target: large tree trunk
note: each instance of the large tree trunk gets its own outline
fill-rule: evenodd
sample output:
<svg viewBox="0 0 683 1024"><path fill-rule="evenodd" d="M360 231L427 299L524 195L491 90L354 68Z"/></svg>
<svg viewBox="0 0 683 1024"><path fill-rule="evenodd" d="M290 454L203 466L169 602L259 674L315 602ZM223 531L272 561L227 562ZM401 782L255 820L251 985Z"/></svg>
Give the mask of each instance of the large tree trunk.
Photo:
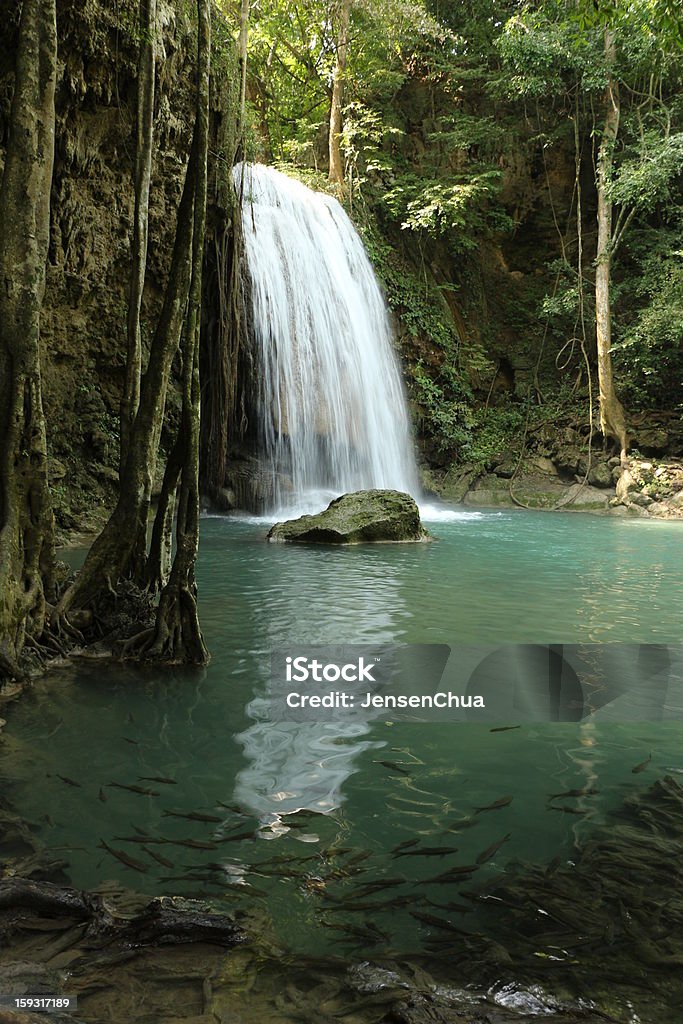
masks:
<svg viewBox="0 0 683 1024"><path fill-rule="evenodd" d="M155 75L156 0L140 0L139 24L140 30L140 44L138 68L136 151L134 173L135 195L134 232L132 252L132 263L127 328L127 350L126 373L121 403L120 474L124 472L132 425L139 407L142 365L141 323L140 318L146 268L148 240L149 200L152 164Z"/></svg>
<svg viewBox="0 0 683 1024"><path fill-rule="evenodd" d="M173 358L178 349L188 300L191 273L197 141L196 125L178 216L173 256L163 306L151 346L148 365L142 381L139 409L132 426L125 468L121 477L117 504L104 528L93 544L75 581L62 597L56 609L55 624L63 624L70 608L81 608L93 602L101 592L113 589L129 568L133 551L141 534L146 535L147 518L166 401L166 396Z"/></svg>
<svg viewBox="0 0 683 1024"><path fill-rule="evenodd" d="M618 84L611 78L605 91L605 111L602 136L598 152L597 181L598 210L597 215L598 232L595 288L597 352L601 430L604 436L616 439L620 447L622 462L625 462L628 445L624 411L614 389L612 357L611 352L611 309L610 294L612 243L612 226L613 204L607 193L612 174L614 148L619 128L620 108ZM605 54L608 65L613 65L616 57L615 33L608 29L605 33Z"/></svg>
<svg viewBox="0 0 683 1024"><path fill-rule="evenodd" d="M176 505L177 488L182 466L183 453L182 432L179 432L166 464L161 490L159 495L150 543L149 555L146 564L146 586L151 593L159 593L169 580L172 563L172 549L173 527Z"/></svg>
<svg viewBox="0 0 683 1024"><path fill-rule="evenodd" d="M342 112L344 87L347 59L348 33L350 20L351 0L340 0L338 7L338 14L339 22L336 47L336 53L331 100L329 134L329 180L343 187L344 183L344 168L341 152Z"/></svg>
<svg viewBox="0 0 683 1024"><path fill-rule="evenodd" d="M241 72L238 118L234 125L225 117L219 127L218 149L224 156L224 163L219 176L215 204L221 215L214 239L215 256L208 285L203 292L212 294L211 308L218 313L215 319L205 323L200 354L201 400L202 406L200 448L200 482L203 493L213 498L218 496L225 482L229 443L231 438L243 433L245 416L238 413L238 379L243 348L244 330L241 289L242 254L241 195L243 190L244 172L242 167L241 184L235 187L232 171L235 161L245 159L244 147L246 132L246 91L250 0L242 0L238 47Z"/></svg>
<svg viewBox="0 0 683 1024"><path fill-rule="evenodd" d="M205 664L209 659L199 624L196 596L195 567L199 541L199 448L200 414L199 349L201 319L202 273L206 224L209 100L211 36L210 0L197 0L199 33L198 52L198 85L196 123L196 181L192 251L192 274L187 317L183 339L183 394L180 433L182 464L176 531L176 552L169 579L162 591L157 611L155 631L144 653L144 658L173 663Z"/></svg>
<svg viewBox="0 0 683 1024"><path fill-rule="evenodd" d="M18 664L27 635L38 636L44 628L46 598L52 601L53 521L47 478L47 448L41 384L40 325L50 230L50 195L54 155L57 45L55 0L24 0L20 23L8 148L0 195L0 676L21 674Z"/></svg>

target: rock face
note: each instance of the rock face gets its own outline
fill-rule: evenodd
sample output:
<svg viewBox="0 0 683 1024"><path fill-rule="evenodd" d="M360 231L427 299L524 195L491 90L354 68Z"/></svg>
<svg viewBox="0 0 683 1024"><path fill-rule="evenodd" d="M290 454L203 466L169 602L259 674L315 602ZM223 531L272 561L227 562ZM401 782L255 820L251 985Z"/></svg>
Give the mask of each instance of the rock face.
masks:
<svg viewBox="0 0 683 1024"><path fill-rule="evenodd" d="M59 52L56 106L56 154L51 196L51 240L41 324L43 393L50 443L48 470L55 486L52 494L58 526L66 530L93 530L115 499L120 399L126 350L126 314L130 275L132 225L134 209L135 99L139 37L137 0L56 0ZM190 7L184 0L159 0L157 6L158 40L153 171L149 215L150 242L142 314L145 354L159 314L173 249L177 209L182 191L194 120L194 68L196 45ZM4 162L14 68L19 5L12 0L0 0L0 170ZM169 421L178 423L180 400L176 374L169 389ZM217 127L229 116L217 97L211 116ZM166 448L172 441L174 425L161 440Z"/></svg>
<svg viewBox="0 0 683 1024"><path fill-rule="evenodd" d="M315 515L308 515L272 526L267 539L272 542L345 544L387 542L417 542L431 539L421 524L418 507L410 495L397 491L376 489L350 493L333 500L325 510Z"/></svg>

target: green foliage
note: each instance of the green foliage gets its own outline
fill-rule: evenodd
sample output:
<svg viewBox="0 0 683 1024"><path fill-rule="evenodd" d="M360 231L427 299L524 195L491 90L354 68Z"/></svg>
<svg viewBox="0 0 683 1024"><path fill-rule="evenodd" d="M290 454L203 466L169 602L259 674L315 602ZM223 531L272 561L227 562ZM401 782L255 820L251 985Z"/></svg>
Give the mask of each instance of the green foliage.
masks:
<svg viewBox="0 0 683 1024"><path fill-rule="evenodd" d="M355 179L357 185L361 186L369 176L390 169L391 163L382 147L384 142L390 137L402 134L399 128L390 126L385 123L380 112L358 100L346 105L341 136L341 147L346 161L347 177Z"/></svg>
<svg viewBox="0 0 683 1024"><path fill-rule="evenodd" d="M471 417L469 437L461 452L463 460L483 469L489 467L493 460L502 457L507 451L516 451L524 425L524 413L521 407L515 405L503 407L486 407L476 410Z"/></svg>
<svg viewBox="0 0 683 1024"><path fill-rule="evenodd" d="M634 319L624 331L620 343L614 347L616 368L622 382L622 387L632 406L643 408L683 408L683 250L673 250L665 254L659 251L650 252L643 260L635 289L636 296L645 301Z"/></svg>
<svg viewBox="0 0 683 1024"><path fill-rule="evenodd" d="M608 194L614 203L624 206L633 206L644 212L651 212L658 204L672 201L678 177L683 169L683 131L661 137L661 132L651 129L643 134L633 145L629 154L620 164L616 175L608 187Z"/></svg>
<svg viewBox="0 0 683 1024"><path fill-rule="evenodd" d="M409 395L424 434L433 441L438 451L455 456L469 441L474 396L467 377L473 366L469 360L464 368L460 343L451 318L435 284L427 287L416 271L381 237L372 219L366 219L362 231L366 248L384 288L389 307L400 319L410 338L419 346L426 344L435 352L434 362L427 366L423 357L419 357L409 369L408 380ZM484 367L490 370L490 363L484 361Z"/></svg>
<svg viewBox="0 0 683 1024"><path fill-rule="evenodd" d="M424 433L434 441L438 450L453 456L463 452L471 442L472 410L472 395L449 363L444 364L436 377L427 372L420 359L412 371L410 381L410 397L419 410Z"/></svg>
<svg viewBox="0 0 683 1024"><path fill-rule="evenodd" d="M679 33L682 14L673 0L461 0L352 0L341 141L347 180L347 201L400 325L411 399L432 448L482 465L513 444L526 415L511 397L504 406L478 409L493 374L489 351L502 358L507 344L534 366L542 336L547 338L541 384L544 395L552 394L553 357L565 363L570 386L576 381L582 299L587 352L594 359L595 321L592 297L596 192L595 162L601 139L608 82L618 85L621 115L606 193L614 208L614 228L612 249L613 351L620 390L629 404L670 404L679 400L681 296L679 245L661 246L661 236L681 195L683 160L683 69ZM314 188L327 189L327 151L330 96L337 41L338 0L261 0L251 8L249 83L257 157L279 164ZM575 190L570 196L575 134L578 141L583 219L583 296L578 291ZM545 429L543 415L558 415L570 397L561 394L530 414L530 429ZM442 288L459 289L458 306L473 316L456 327ZM658 227L641 253L629 244L649 224ZM615 61L605 57L606 29L615 36ZM513 182L522 181L522 195L513 195Z"/></svg>
<svg viewBox="0 0 683 1024"><path fill-rule="evenodd" d="M453 238L454 250L459 251L474 248L479 244L476 236L492 225L498 230L507 230L513 225L510 219L499 209L488 210L486 203L497 193L501 176L499 170L489 169L478 174L472 173L463 181L446 178L431 180L413 173L403 176L393 189L384 194L383 202L394 218L400 220L402 229L425 232L435 237L453 231L457 232Z"/></svg>

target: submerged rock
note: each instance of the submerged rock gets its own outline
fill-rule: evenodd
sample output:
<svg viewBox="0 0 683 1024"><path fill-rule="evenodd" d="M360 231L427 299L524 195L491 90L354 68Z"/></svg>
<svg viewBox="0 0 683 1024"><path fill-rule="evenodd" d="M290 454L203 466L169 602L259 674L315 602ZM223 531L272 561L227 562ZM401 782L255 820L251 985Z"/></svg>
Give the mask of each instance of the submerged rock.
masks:
<svg viewBox="0 0 683 1024"><path fill-rule="evenodd" d="M410 495L398 491L374 489L345 494L335 500L322 512L275 524L268 534L268 540L273 542L346 544L370 542L417 542L431 539L422 525L417 505Z"/></svg>

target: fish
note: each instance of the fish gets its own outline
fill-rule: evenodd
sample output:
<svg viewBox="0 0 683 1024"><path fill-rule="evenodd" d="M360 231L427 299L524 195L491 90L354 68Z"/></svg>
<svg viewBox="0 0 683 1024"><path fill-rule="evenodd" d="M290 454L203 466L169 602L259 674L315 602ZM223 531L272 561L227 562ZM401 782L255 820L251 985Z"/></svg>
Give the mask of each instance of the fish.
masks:
<svg viewBox="0 0 683 1024"><path fill-rule="evenodd" d="M359 851L353 856L349 858L344 866L346 869L350 866L355 865L363 861L372 856L372 851Z"/></svg>
<svg viewBox="0 0 683 1024"><path fill-rule="evenodd" d="M353 902L344 901L340 901L334 906L326 906L324 909L325 913L342 913L346 914L353 913L361 913L381 909L382 904L376 901L366 901L353 898ZM323 892L321 895L327 900L329 896ZM412 898L410 902L415 902Z"/></svg>
<svg viewBox="0 0 683 1024"><path fill-rule="evenodd" d="M132 823L132 827L137 834L139 836L143 837L146 842L160 844L169 842L169 840L164 838L155 837Z"/></svg>
<svg viewBox="0 0 683 1024"><path fill-rule="evenodd" d="M513 795L509 795L500 798L492 803L484 806L475 808L475 813L479 813L503 808L510 805L513 800Z"/></svg>
<svg viewBox="0 0 683 1024"><path fill-rule="evenodd" d="M324 926L344 933L362 942L368 941L375 942L379 939L385 941L389 941L389 936L374 925L370 923L364 926L355 926L348 924L339 924L323 921Z"/></svg>
<svg viewBox="0 0 683 1024"><path fill-rule="evenodd" d="M130 856L124 851L116 849L110 846L102 839L99 845L114 857L126 866L143 873L148 872L148 865Z"/></svg>
<svg viewBox="0 0 683 1024"><path fill-rule="evenodd" d="M341 846L339 847L331 846L320 851L322 856L329 858L340 857L353 852L353 848Z"/></svg>
<svg viewBox="0 0 683 1024"><path fill-rule="evenodd" d="M445 856L445 855L458 852L459 848L451 847L424 847L417 849L404 851L395 855L396 857L415 856Z"/></svg>
<svg viewBox="0 0 683 1024"><path fill-rule="evenodd" d="M414 904L415 898L413 894L407 894L409 895L395 896L388 899L374 902L377 910L392 909L403 907L410 904Z"/></svg>
<svg viewBox="0 0 683 1024"><path fill-rule="evenodd" d="M187 813L171 811L164 811L163 815L195 821L210 823L219 823L223 821L221 817L194 812Z"/></svg>
<svg viewBox="0 0 683 1024"><path fill-rule="evenodd" d="M254 866L277 864L283 864L302 863L315 860L319 860L319 855L316 853L307 856L301 855L279 855L259 862Z"/></svg>
<svg viewBox="0 0 683 1024"><path fill-rule="evenodd" d="M173 862L152 850L150 850L143 846L143 850L154 860L159 864L169 869L175 868Z"/></svg>
<svg viewBox="0 0 683 1024"><path fill-rule="evenodd" d="M172 779L167 777L159 776L153 776L151 777L138 777L138 781L150 781L162 784L166 784L169 785L173 784L177 784L177 780Z"/></svg>
<svg viewBox="0 0 683 1024"><path fill-rule="evenodd" d="M631 769L633 774L637 774L645 770L652 761L652 755L650 754L648 758Z"/></svg>
<svg viewBox="0 0 683 1024"><path fill-rule="evenodd" d="M114 836L113 838L117 841L121 841L130 843L145 844L155 844L160 845L165 844L169 841L163 838L158 838L146 835L137 835L133 836Z"/></svg>
<svg viewBox="0 0 683 1024"><path fill-rule="evenodd" d="M396 846L390 851L393 855L404 849L407 849L414 846L418 844L419 840L420 839L414 838L403 841Z"/></svg>
<svg viewBox="0 0 683 1024"><path fill-rule="evenodd" d="M562 793L554 794L550 795L549 799L551 800L555 799L572 798L598 794L599 790L592 787L585 787L577 789L572 789Z"/></svg>
<svg viewBox="0 0 683 1024"><path fill-rule="evenodd" d="M403 877L396 877L398 878L380 879L363 886L359 889L354 891L354 898L363 898L381 890L388 888L405 884L408 880Z"/></svg>
<svg viewBox="0 0 683 1024"><path fill-rule="evenodd" d="M72 787L81 788L81 783L78 782L68 777L63 776L57 773L56 777L66 784Z"/></svg>
<svg viewBox="0 0 683 1024"><path fill-rule="evenodd" d="M577 815L584 815L588 813L586 809L574 808L569 807L565 805L559 806L553 806L548 808L549 810L567 813Z"/></svg>
<svg viewBox="0 0 683 1024"><path fill-rule="evenodd" d="M134 724L134 718L131 712L128 712L127 719L128 723L130 724Z"/></svg>
<svg viewBox="0 0 683 1024"><path fill-rule="evenodd" d="M225 836L221 837L220 842L239 841L245 839L253 839L256 833L252 830L236 834L232 834Z"/></svg>
<svg viewBox="0 0 683 1024"><path fill-rule="evenodd" d="M382 760L376 760L372 763L376 763L390 770L399 772L400 774L409 775L409 771L397 763L392 761Z"/></svg>
<svg viewBox="0 0 683 1024"><path fill-rule="evenodd" d="M102 803L107 802L107 798L106 795L101 787L100 786L99 793L99 799Z"/></svg>
<svg viewBox="0 0 683 1024"><path fill-rule="evenodd" d="M188 847L194 849L201 849L212 850L217 848L217 844L214 842L203 841L191 839L184 839L182 840L167 840L165 841L171 845L176 845Z"/></svg>
<svg viewBox="0 0 683 1024"><path fill-rule="evenodd" d="M160 792L133 785L126 785L113 781L107 784L107 786L121 789L141 795L150 796L160 796Z"/></svg>
<svg viewBox="0 0 683 1024"><path fill-rule="evenodd" d="M463 830L463 829L472 827L478 823L476 816L472 816L466 818L453 820L453 822L444 829L444 832L452 832L457 834Z"/></svg>
<svg viewBox="0 0 683 1024"><path fill-rule="evenodd" d="M132 745L139 745L139 741L123 736L122 738L128 743Z"/></svg>
<svg viewBox="0 0 683 1024"><path fill-rule="evenodd" d="M450 902L444 905L442 904L436 903L428 899L424 901L430 906L439 909L451 912L466 913L472 913L474 908L464 904L454 902Z"/></svg>
<svg viewBox="0 0 683 1024"><path fill-rule="evenodd" d="M409 911L410 915L417 920L437 928L452 932L456 932L460 934L469 934L469 933L448 921L434 915L428 913L417 911Z"/></svg>
<svg viewBox="0 0 683 1024"><path fill-rule="evenodd" d="M509 832L507 835L500 840L494 843L476 857L476 863L479 865L483 865L491 859L504 843L505 843L510 839L511 835Z"/></svg>
<svg viewBox="0 0 683 1024"><path fill-rule="evenodd" d="M479 870L480 865L476 864L462 865L453 867L440 875L427 880L429 882L441 882L454 880L457 877L471 874Z"/></svg>
<svg viewBox="0 0 683 1024"><path fill-rule="evenodd" d="M520 724L513 726L504 726L492 728L489 730L491 733L495 733L515 730L521 728Z"/></svg>

